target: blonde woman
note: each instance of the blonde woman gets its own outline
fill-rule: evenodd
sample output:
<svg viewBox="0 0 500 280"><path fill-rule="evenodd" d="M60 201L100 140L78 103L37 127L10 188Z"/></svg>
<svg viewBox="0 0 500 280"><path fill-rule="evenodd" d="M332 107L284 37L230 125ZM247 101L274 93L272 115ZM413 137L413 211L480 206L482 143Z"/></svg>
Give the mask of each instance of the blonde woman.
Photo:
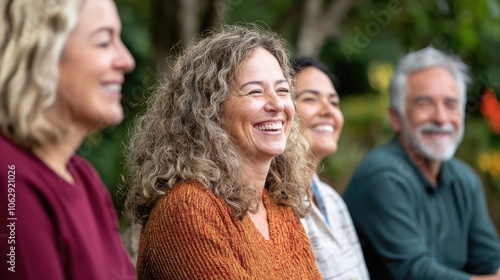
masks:
<svg viewBox="0 0 500 280"><path fill-rule="evenodd" d="M294 94L288 57L281 39L271 33L252 27L225 27L189 46L173 65L171 76L158 87L145 114L139 120L128 149L130 174L132 189L127 200L129 211L135 220L144 225L140 241L137 267L139 279L321 279L306 235L299 219L307 210L305 200L311 175L306 158L308 144L298 131L293 100Z"/></svg>
<svg viewBox="0 0 500 280"><path fill-rule="evenodd" d="M123 118L120 92L125 73L133 70L134 60L120 39L121 24L114 2L110 0L5 0L0 2L0 203L0 220L9 224L0 227L0 242L0 279L134 279L134 271L119 236L116 216L110 196L95 170L74 152L88 133L105 125L118 124Z"/></svg>

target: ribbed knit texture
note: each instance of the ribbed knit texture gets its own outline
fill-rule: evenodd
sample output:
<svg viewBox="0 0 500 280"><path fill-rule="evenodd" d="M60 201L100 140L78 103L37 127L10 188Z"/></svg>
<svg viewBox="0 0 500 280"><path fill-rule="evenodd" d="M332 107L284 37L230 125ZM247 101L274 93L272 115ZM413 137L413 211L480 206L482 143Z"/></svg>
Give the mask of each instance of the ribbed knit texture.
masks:
<svg viewBox="0 0 500 280"><path fill-rule="evenodd" d="M241 221L235 217L232 210L224 200L198 182L190 181L179 185L172 191L157 202L141 234L137 270L139 279L322 279L316 267L314 257L306 234L300 222L289 207L279 206L273 201L265 189L263 196L263 201L267 211L270 236L270 240L265 240L247 215Z"/></svg>

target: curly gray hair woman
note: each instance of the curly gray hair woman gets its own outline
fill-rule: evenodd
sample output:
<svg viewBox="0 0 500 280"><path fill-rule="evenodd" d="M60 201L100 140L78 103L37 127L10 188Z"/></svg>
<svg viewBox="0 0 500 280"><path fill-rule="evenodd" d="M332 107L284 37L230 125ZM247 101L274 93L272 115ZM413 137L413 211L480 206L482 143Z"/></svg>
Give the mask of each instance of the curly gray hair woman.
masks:
<svg viewBox="0 0 500 280"><path fill-rule="evenodd" d="M144 225L140 240L137 270L140 279L166 278L170 279L220 277L227 279L246 277L257 278L281 278L291 276L310 279L320 278L307 237L298 219L308 211L309 183L311 179L309 146L299 130L295 115L294 94L288 55L283 40L277 35L254 26L224 26L221 30L210 32L208 36L193 43L178 57L165 81L159 84L149 102L145 114L139 117L127 149L130 190L126 203L128 213L133 220Z"/></svg>

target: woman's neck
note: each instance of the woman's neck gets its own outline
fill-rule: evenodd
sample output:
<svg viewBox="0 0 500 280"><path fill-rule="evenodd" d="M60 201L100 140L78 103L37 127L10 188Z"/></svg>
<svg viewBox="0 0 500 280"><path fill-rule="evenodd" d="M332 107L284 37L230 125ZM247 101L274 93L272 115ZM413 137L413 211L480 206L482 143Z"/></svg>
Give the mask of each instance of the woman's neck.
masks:
<svg viewBox="0 0 500 280"><path fill-rule="evenodd" d="M55 143L50 143L33 149L33 153L43 162L51 169L62 178L69 183L72 184L74 183L74 179L67 167L69 161L85 137L86 133L73 131L69 133L61 139Z"/></svg>
<svg viewBox="0 0 500 280"><path fill-rule="evenodd" d="M265 240L270 240L269 226L267 218L267 210L264 205L262 196L263 194L266 179L269 172L271 160L267 161L248 161L243 160L242 165L243 173L246 178L248 184L254 187L261 196L260 200L255 202L256 204L250 206L256 211L250 211L247 213L250 219Z"/></svg>

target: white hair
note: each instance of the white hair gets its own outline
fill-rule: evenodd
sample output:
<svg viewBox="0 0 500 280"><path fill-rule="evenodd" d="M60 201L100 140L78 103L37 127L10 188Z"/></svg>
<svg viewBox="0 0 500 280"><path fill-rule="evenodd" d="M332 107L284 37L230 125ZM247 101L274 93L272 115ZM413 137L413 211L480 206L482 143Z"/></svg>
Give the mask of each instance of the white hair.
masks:
<svg viewBox="0 0 500 280"><path fill-rule="evenodd" d="M445 54L445 53L430 46L421 50L410 53L403 57L397 67L389 85L390 107L397 110L399 114L403 114L405 109L404 105L407 92L407 77L412 73L431 68L437 67L441 67L449 71L456 81L461 97L460 101L465 110L466 98L466 91L467 85L471 82L471 78L469 75L469 68L459 57Z"/></svg>

